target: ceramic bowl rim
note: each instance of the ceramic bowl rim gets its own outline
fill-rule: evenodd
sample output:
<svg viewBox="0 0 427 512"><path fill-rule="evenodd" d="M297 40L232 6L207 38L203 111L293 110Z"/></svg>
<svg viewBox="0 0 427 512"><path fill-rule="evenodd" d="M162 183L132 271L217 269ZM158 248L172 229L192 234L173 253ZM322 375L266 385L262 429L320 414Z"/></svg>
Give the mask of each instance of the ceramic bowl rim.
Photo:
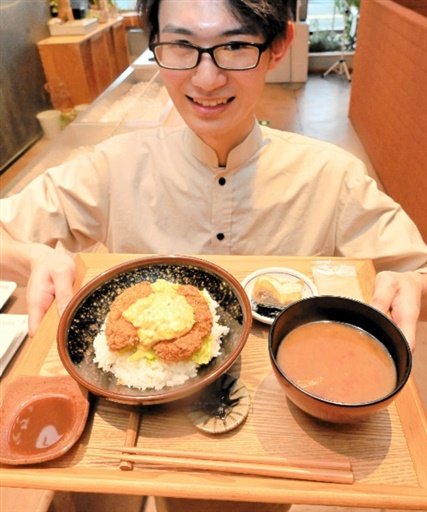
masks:
<svg viewBox="0 0 427 512"><path fill-rule="evenodd" d="M78 383L96 396L100 396L115 402L131 405L149 405L170 402L182 398L199 391L212 382L230 368L239 356L250 334L252 323L252 316L250 302L240 282L229 272L215 263L198 257L181 255L155 255L138 257L115 265L96 276L78 290L66 307L60 319L57 331L57 342L58 352L62 363L67 371ZM165 394L152 393L148 390L132 395L105 389L84 379L77 370L69 357L67 347L67 333L76 312L88 295L94 291L107 280L125 272L155 264L189 265L214 274L227 281L233 290L242 310L243 319L240 337L232 355L211 372L192 384L168 388Z"/></svg>

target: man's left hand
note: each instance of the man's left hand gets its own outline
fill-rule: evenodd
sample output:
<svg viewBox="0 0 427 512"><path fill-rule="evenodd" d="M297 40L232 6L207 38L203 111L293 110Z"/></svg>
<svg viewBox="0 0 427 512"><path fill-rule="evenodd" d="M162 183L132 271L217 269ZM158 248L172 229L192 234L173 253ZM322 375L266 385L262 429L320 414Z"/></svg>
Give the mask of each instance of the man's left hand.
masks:
<svg viewBox="0 0 427 512"><path fill-rule="evenodd" d="M427 295L427 274L423 274L418 272L400 272L384 271L378 273L371 305L385 314L389 314L397 326L401 329L413 351L415 347L417 322L420 315L423 295Z"/></svg>

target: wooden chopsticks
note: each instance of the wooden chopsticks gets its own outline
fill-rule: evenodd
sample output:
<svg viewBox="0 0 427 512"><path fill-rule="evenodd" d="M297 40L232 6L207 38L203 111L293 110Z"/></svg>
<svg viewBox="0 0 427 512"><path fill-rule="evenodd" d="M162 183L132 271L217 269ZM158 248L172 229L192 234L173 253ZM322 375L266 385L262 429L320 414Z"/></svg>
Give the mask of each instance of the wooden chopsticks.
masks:
<svg viewBox="0 0 427 512"><path fill-rule="evenodd" d="M190 451L182 451L133 447L126 447L122 448L107 448L111 451L120 452L120 459L135 463L140 463L150 466L158 466L163 468L212 471L250 475L292 479L350 484L354 482L354 475L349 461L327 461L258 456L231 454L213 454Z"/></svg>

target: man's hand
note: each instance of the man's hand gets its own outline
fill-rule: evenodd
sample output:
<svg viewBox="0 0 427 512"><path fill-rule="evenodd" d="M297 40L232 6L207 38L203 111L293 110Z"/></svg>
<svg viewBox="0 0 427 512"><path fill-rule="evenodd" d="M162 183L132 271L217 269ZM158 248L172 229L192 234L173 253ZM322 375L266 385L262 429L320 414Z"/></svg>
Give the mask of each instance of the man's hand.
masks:
<svg viewBox="0 0 427 512"><path fill-rule="evenodd" d="M57 305L59 313L62 313L71 298L73 294L73 284L75 276L75 266L74 259L70 254L57 250L51 250L48 255L34 259L31 265L31 273L27 287L27 300L29 320L29 335L33 336L38 328L43 317L55 298L56 297Z"/></svg>
<svg viewBox="0 0 427 512"><path fill-rule="evenodd" d="M427 296L427 274L423 274L416 272L397 272L385 271L377 274L374 293L371 303L372 306L378 309L385 314L390 314L392 319L404 334L412 350L415 348L415 342L417 322L421 311L422 298Z"/></svg>

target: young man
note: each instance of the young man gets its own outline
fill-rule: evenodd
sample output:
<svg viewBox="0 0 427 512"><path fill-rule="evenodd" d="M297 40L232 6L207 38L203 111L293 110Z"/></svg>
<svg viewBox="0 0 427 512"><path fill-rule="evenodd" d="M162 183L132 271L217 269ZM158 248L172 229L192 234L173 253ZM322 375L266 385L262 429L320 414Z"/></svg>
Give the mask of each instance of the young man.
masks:
<svg viewBox="0 0 427 512"><path fill-rule="evenodd" d="M266 73L280 62L292 39L292 24L287 23L287 0L140 0L138 4L146 22L151 46L161 69L162 79L187 126L182 128L145 130L121 135L92 148L82 149L79 155L39 177L22 192L1 202L3 270L10 275L28 275L28 308L32 335L55 296L61 310L71 296L75 270L72 253L88 249L99 241L115 252L217 254L266 254L367 257L374 260L379 272L373 304L384 311L389 311L414 346L416 324L422 300L427 299L427 276L417 269L427 263L427 249L413 223L391 199L380 193L357 159L332 145L259 126L253 114L263 88ZM284 511L287 506L170 500L159 504L166 511Z"/></svg>
<svg viewBox="0 0 427 512"><path fill-rule="evenodd" d="M427 296L427 275L419 268L427 264L427 248L414 225L398 205L378 190L357 159L334 146L300 136L259 126L254 115L267 72L277 66L291 42L293 29L287 18L288 1L266 0L141 0L137 3L146 22L151 47L159 64L163 81L176 107L188 126L172 129L164 128L127 133L81 151L75 158L44 173L19 194L2 201L0 210L3 234L2 266L6 275L28 275L28 308L32 335L55 296L61 310L71 296L75 270L72 254L102 242L113 252L210 254L218 253L346 256L372 258L379 272L373 302L376 307L390 313L414 347L416 324L422 302Z"/></svg>

